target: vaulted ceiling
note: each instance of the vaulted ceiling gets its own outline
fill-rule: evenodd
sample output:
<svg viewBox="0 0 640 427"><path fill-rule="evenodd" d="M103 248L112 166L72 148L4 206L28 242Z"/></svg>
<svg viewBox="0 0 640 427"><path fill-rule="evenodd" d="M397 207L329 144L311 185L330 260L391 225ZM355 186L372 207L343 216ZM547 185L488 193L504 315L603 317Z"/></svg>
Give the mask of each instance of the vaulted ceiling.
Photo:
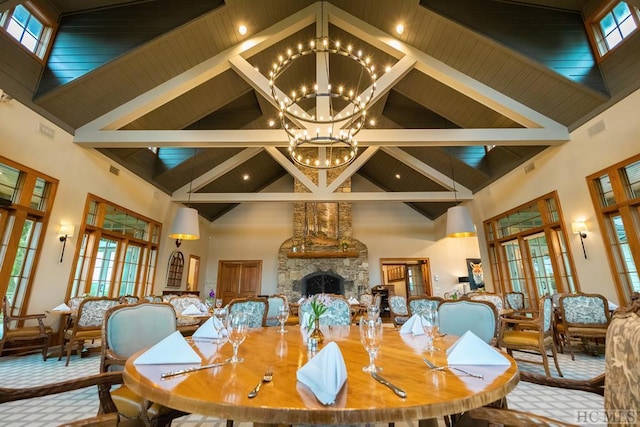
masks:
<svg viewBox="0 0 640 427"><path fill-rule="evenodd" d="M97 149L179 201L196 207L204 218L213 221L240 203L263 201L392 200L403 202L432 220L515 168L522 167L545 148L567 142L570 131L611 101L605 80L590 49L581 14L590 1L398 0L260 0L193 1L188 8L178 1L55 0L61 15L58 37L30 102L71 133L79 146ZM335 174L320 173L311 180L288 158L286 132L268 125L278 115L269 91L267 74L273 61L288 48L307 42L316 34L328 34L330 38L355 45L380 69L371 115L376 121L358 134L359 152L353 164ZM299 81L311 84L320 65L311 57L278 87L286 91ZM356 174L368 181L380 191L334 193L340 183ZM268 192L269 185L282 179L290 183L291 192ZM331 80L347 79L345 67L330 64ZM294 178L307 187L309 193L293 193ZM397 35L394 28L399 21L405 25L404 34ZM248 33L242 37L237 30L240 23L247 25Z"/></svg>

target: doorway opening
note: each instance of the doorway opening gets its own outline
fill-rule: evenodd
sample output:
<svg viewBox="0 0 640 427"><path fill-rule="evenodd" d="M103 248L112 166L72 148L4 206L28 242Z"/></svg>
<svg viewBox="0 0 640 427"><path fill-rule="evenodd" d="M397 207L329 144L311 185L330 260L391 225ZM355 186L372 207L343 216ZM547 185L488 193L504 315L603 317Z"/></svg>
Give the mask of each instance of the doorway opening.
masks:
<svg viewBox="0 0 640 427"><path fill-rule="evenodd" d="M433 295L429 262L429 260L424 258L381 258L381 270L382 284L391 289L395 294L407 297L418 295Z"/></svg>

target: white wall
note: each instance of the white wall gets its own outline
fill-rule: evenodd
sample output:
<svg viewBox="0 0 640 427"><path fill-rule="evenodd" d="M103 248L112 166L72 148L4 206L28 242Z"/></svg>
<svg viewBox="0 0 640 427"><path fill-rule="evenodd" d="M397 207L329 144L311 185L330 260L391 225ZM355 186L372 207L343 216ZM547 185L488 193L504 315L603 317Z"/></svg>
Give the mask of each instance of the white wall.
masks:
<svg viewBox="0 0 640 427"><path fill-rule="evenodd" d="M42 312L61 303L66 292L87 194L91 193L145 216L164 223L156 276L155 293L160 293L165 287L168 256L175 248L174 243L166 237L174 212L178 205L171 202L170 197L107 158L95 150L82 148L72 142L72 136L14 100L9 102L0 103L0 153L9 159L22 164L59 180L58 188L38 266L34 278L34 288L28 308L29 312ZM207 221L201 221L201 232L203 240L183 243L181 249L187 260L190 253L200 255L205 262L207 258ZM63 262L59 263L61 244L57 236L60 223L69 223L75 226L75 235L67 241ZM54 138L50 139L37 132L41 123L54 130ZM120 169L119 177L109 172L110 164ZM206 261L201 267L201 284L206 274ZM186 279L186 273L183 278L183 289Z"/></svg>
<svg viewBox="0 0 640 427"><path fill-rule="evenodd" d="M569 244L576 267L578 280L582 291L602 294L613 301L618 300L613 283L612 274L607 261L602 234L597 222L596 215L587 187L586 177L640 152L640 90L636 92L573 132L570 141L560 146L547 149L534 158L535 170L525 175L524 166L513 171L475 195L471 205L475 219L487 219L557 189L564 223L569 233ZM589 259L584 259L579 237L571 233L571 222L580 219L586 220L589 231L585 244ZM480 221L476 221L480 240L485 241ZM486 247L481 245L482 259L487 260ZM606 129L598 133L594 133L603 123ZM490 272L485 269L485 274L490 281Z"/></svg>

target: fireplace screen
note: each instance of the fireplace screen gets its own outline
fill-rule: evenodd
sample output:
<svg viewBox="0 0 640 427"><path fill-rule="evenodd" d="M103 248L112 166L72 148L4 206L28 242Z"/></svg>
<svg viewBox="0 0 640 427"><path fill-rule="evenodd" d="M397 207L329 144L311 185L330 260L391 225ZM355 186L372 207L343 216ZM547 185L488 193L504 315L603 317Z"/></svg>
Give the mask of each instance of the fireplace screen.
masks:
<svg viewBox="0 0 640 427"><path fill-rule="evenodd" d="M344 295L344 278L338 275L325 272L318 272L305 276L301 281L301 294L304 296L309 296L321 293Z"/></svg>

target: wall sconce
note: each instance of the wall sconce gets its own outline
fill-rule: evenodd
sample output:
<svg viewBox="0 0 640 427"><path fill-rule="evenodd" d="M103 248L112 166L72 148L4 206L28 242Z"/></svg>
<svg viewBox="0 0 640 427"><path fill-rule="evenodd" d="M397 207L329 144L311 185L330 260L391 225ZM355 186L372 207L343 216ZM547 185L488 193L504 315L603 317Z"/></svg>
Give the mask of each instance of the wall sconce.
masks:
<svg viewBox="0 0 640 427"><path fill-rule="evenodd" d="M587 232L588 230L585 222L583 221L574 221L576 222L572 222L571 226L573 234L578 234L580 238L584 256L585 259L589 258L587 256L586 249L584 243L584 239L588 238L587 237Z"/></svg>
<svg viewBox="0 0 640 427"><path fill-rule="evenodd" d="M60 263L64 262L63 261L63 257L67 239L70 237L73 237L75 229L73 225L67 224L61 224L58 233L60 242L63 243L61 252Z"/></svg>

